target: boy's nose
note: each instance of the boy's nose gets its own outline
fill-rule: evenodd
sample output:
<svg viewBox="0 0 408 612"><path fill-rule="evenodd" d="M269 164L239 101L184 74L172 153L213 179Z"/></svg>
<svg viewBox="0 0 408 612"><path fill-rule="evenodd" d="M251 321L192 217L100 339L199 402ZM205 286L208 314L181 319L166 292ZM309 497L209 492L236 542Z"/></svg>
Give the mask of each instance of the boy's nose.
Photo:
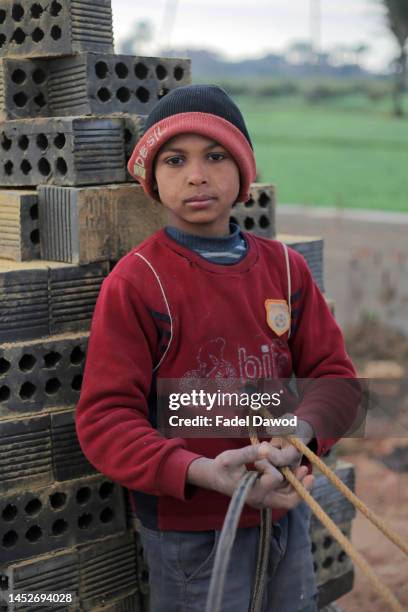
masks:
<svg viewBox="0 0 408 612"><path fill-rule="evenodd" d="M190 184L202 184L207 182L207 175L206 170L203 163L197 162L195 163L191 163L189 167L188 176L188 180Z"/></svg>

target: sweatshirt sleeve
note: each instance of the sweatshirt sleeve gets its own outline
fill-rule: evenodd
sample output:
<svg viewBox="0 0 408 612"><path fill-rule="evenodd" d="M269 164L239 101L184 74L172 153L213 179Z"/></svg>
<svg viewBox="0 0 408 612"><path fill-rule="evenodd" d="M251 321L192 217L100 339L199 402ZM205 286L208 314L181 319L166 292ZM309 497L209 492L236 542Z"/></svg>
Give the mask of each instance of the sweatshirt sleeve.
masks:
<svg viewBox="0 0 408 612"><path fill-rule="evenodd" d="M169 495L185 501L186 474L189 464L200 456L187 450L185 441L181 438L166 439L150 424L149 417L148 398L152 382L153 357L157 343L157 331L153 320L135 286L125 278L113 273L105 279L99 295L93 317L81 395L75 413L76 430L82 451L93 466L112 480L127 488L155 495Z"/></svg>
<svg viewBox="0 0 408 612"><path fill-rule="evenodd" d="M291 249L291 267L294 281L294 292L292 296L292 329L290 341L294 371L297 378L297 384L301 399L300 404L296 412L297 417L310 423L315 431L316 437L314 444L310 445L318 455L325 454L337 440L351 428L356 419L360 398L360 387L356 377L356 371L346 351L343 335L328 306L324 297L317 286L303 257Z"/></svg>

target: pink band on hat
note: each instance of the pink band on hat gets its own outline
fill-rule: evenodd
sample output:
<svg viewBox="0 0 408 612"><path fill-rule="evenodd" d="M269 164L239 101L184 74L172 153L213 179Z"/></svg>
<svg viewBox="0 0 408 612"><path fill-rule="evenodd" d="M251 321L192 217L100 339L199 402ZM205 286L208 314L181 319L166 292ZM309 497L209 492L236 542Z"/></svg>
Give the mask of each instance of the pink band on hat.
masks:
<svg viewBox="0 0 408 612"><path fill-rule="evenodd" d="M171 138L182 133L195 133L216 140L231 154L238 166L240 172L241 186L237 201L244 202L249 199L249 189L256 176L256 165L253 151L248 141L239 129L225 119L213 114L198 112L186 112L169 116L151 126L137 143L128 164L128 171L142 186L144 190L151 198L159 200L157 192L153 190L153 162L160 148Z"/></svg>

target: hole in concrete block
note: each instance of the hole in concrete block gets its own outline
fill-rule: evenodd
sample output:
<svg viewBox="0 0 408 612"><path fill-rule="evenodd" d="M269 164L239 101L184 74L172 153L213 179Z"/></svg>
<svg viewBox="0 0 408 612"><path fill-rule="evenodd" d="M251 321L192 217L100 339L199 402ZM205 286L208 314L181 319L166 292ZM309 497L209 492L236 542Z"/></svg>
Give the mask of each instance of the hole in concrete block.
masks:
<svg viewBox="0 0 408 612"><path fill-rule="evenodd" d="M44 355L44 367L47 368L52 368L56 366L59 362L61 359L61 354L55 351L52 351Z"/></svg>
<svg viewBox="0 0 408 612"><path fill-rule="evenodd" d="M346 551L341 551L338 556L337 559L340 563L344 562L346 560L347 556L345 552Z"/></svg>
<svg viewBox="0 0 408 612"><path fill-rule="evenodd" d="M51 171L51 167L47 159L45 158L41 158L38 163L38 168L40 173L44 176L48 176L49 175Z"/></svg>
<svg viewBox="0 0 408 612"><path fill-rule="evenodd" d="M45 105L46 107L46 100L44 95L41 91L37 96L34 97L34 102L38 107L43 108Z"/></svg>
<svg viewBox="0 0 408 612"><path fill-rule="evenodd" d="M104 508L100 514L99 517L101 522L104 523L108 523L112 521L114 517L114 513L112 509L110 508Z"/></svg>
<svg viewBox="0 0 408 612"><path fill-rule="evenodd" d="M52 534L56 536L61 535L68 530L68 522L63 519L59 519L53 523L52 526Z"/></svg>
<svg viewBox="0 0 408 612"><path fill-rule="evenodd" d="M77 374L72 380L71 385L72 389L76 391L80 391L81 390L82 380L82 375Z"/></svg>
<svg viewBox="0 0 408 612"><path fill-rule="evenodd" d="M0 24L4 23L4 22L6 18L6 11L2 9L0 9Z"/></svg>
<svg viewBox="0 0 408 612"><path fill-rule="evenodd" d="M230 218L230 222L234 224L239 225L239 223L235 217L231 216Z"/></svg>
<svg viewBox="0 0 408 612"><path fill-rule="evenodd" d="M259 205L262 207L267 207L271 200L267 193L263 192L262 192L259 198Z"/></svg>
<svg viewBox="0 0 408 612"><path fill-rule="evenodd" d="M55 136L54 140L54 144L58 149L62 149L65 146L66 142L66 138L65 134L61 133L59 133Z"/></svg>
<svg viewBox="0 0 408 612"><path fill-rule="evenodd" d="M24 175L28 175L30 172L32 168L31 163L26 159L25 159L21 162L20 167L20 168Z"/></svg>
<svg viewBox="0 0 408 612"><path fill-rule="evenodd" d="M54 40L58 40L61 38L62 34L61 28L59 26L55 25L51 28L51 36L53 39Z"/></svg>
<svg viewBox="0 0 408 612"><path fill-rule="evenodd" d="M104 500L110 497L114 489L114 484L111 482L105 481L100 485L99 490L99 494L100 498Z"/></svg>
<svg viewBox="0 0 408 612"><path fill-rule="evenodd" d="M7 40L5 35L4 34L0 34L0 48L3 47Z"/></svg>
<svg viewBox="0 0 408 612"><path fill-rule="evenodd" d="M46 74L43 69L38 68L33 71L32 75L32 79L34 83L38 84L42 84L46 79Z"/></svg>
<svg viewBox="0 0 408 612"><path fill-rule="evenodd" d="M5 533L3 537L2 542L3 547L7 548L11 548L16 545L16 544L18 540L18 535L16 531L12 530L10 531Z"/></svg>
<svg viewBox="0 0 408 612"><path fill-rule="evenodd" d="M323 541L323 548L327 549L328 548L332 545L333 541L333 540L330 536L326 536Z"/></svg>
<svg viewBox="0 0 408 612"><path fill-rule="evenodd" d="M10 362L7 360L3 358L0 358L0 376L5 374L10 368Z"/></svg>
<svg viewBox="0 0 408 612"><path fill-rule="evenodd" d="M36 142L37 146L42 150L46 150L48 146L48 139L46 135L42 133L41 133L37 135Z"/></svg>
<svg viewBox="0 0 408 612"><path fill-rule="evenodd" d="M31 399L34 395L36 391L36 386L31 383L32 382L26 381L20 388L19 395L20 397L23 401Z"/></svg>
<svg viewBox="0 0 408 612"><path fill-rule="evenodd" d="M37 525L32 525L27 531L25 535L25 538L30 542L36 542L41 539L41 538L43 534L42 529Z"/></svg>
<svg viewBox="0 0 408 612"><path fill-rule="evenodd" d="M65 175L67 172L67 164L64 158L60 157L56 159L56 168L58 173L62 175Z"/></svg>
<svg viewBox="0 0 408 612"><path fill-rule="evenodd" d="M4 150L8 150L10 149L12 144L12 140L8 138L6 134L3 132L2 131L1 145Z"/></svg>
<svg viewBox="0 0 408 612"><path fill-rule="evenodd" d="M129 72L128 67L122 62L118 62L115 66L115 71L118 77L122 79L123 79L127 77Z"/></svg>
<svg viewBox="0 0 408 612"><path fill-rule="evenodd" d="M143 103L147 103L149 99L150 95L148 90L146 88L142 87L138 87L138 88L136 91L136 96L140 102L141 101Z"/></svg>
<svg viewBox="0 0 408 612"><path fill-rule="evenodd" d="M21 69L17 69L12 72L11 78L13 82L17 84L21 84L25 81L27 76L25 72Z"/></svg>
<svg viewBox="0 0 408 612"><path fill-rule="evenodd" d="M30 233L30 239L31 243L35 245L39 244L40 240L40 236L39 231L37 228Z"/></svg>
<svg viewBox="0 0 408 612"><path fill-rule="evenodd" d="M313 564L314 573L316 574L318 570L318 565L315 561Z"/></svg>
<svg viewBox="0 0 408 612"><path fill-rule="evenodd" d="M49 496L49 498L50 506L54 509L59 509L63 507L66 503L67 497L66 493L58 491Z"/></svg>
<svg viewBox="0 0 408 612"><path fill-rule="evenodd" d="M38 204L34 204L30 207L29 214L31 219L33 220L37 220L39 215L38 208Z"/></svg>
<svg viewBox="0 0 408 612"><path fill-rule="evenodd" d="M24 43L26 36L25 32L20 28L17 28L14 32L11 38L11 41L14 42L19 45Z"/></svg>
<svg viewBox="0 0 408 612"><path fill-rule="evenodd" d="M36 3L34 3L31 7L31 17L34 19L39 19L41 16L44 10L42 6L40 4Z"/></svg>
<svg viewBox="0 0 408 612"><path fill-rule="evenodd" d="M88 487L82 487L77 491L76 496L77 503L82 505L86 504L89 500L91 496L92 490Z"/></svg>
<svg viewBox="0 0 408 612"><path fill-rule="evenodd" d="M36 359L33 355L29 354L24 354L19 361L19 369L24 372L32 370L36 363Z"/></svg>
<svg viewBox="0 0 408 612"><path fill-rule="evenodd" d="M42 504L41 500L37 498L32 498L26 505L24 509L27 515L33 516L39 513L42 508Z"/></svg>
<svg viewBox="0 0 408 612"><path fill-rule="evenodd" d="M147 77L148 73L148 68L144 63L140 62L139 62L135 65L134 69L135 75L138 79L144 79Z"/></svg>
<svg viewBox="0 0 408 612"><path fill-rule="evenodd" d="M18 139L18 147L23 150L27 150L27 149L29 145L29 140L27 136L25 134Z"/></svg>
<svg viewBox="0 0 408 612"><path fill-rule="evenodd" d="M93 519L92 515L87 513L82 515L78 518L78 526L80 529L84 529L88 528L91 524Z"/></svg>
<svg viewBox="0 0 408 612"><path fill-rule="evenodd" d="M95 65L95 73L98 78L102 79L106 78L106 77L108 73L108 66L106 62L102 61L98 61Z"/></svg>
<svg viewBox="0 0 408 612"><path fill-rule="evenodd" d="M246 230L251 230L254 226L255 225L254 220L250 217L246 217L244 220L244 226Z"/></svg>
<svg viewBox="0 0 408 612"><path fill-rule="evenodd" d="M44 37L44 31L40 28L38 27L34 29L31 35L32 39L35 43L39 43Z"/></svg>
<svg viewBox="0 0 408 612"><path fill-rule="evenodd" d="M175 80L179 81L183 79L184 75L184 70L182 67L178 66L177 65L174 69L174 72L173 72Z"/></svg>
<svg viewBox="0 0 408 612"><path fill-rule="evenodd" d="M322 566L326 569L330 567L333 563L333 558L329 556L322 562Z"/></svg>
<svg viewBox="0 0 408 612"><path fill-rule="evenodd" d="M7 401L10 397L10 388L4 385L0 387L0 402L4 402Z"/></svg>
<svg viewBox="0 0 408 612"><path fill-rule="evenodd" d="M243 204L245 205L243 206L248 207L252 207L254 204L254 200L251 198Z"/></svg>
<svg viewBox="0 0 408 612"><path fill-rule="evenodd" d="M156 75L159 80L162 80L167 77L167 71L165 67L163 66L164 65L158 64L156 68Z"/></svg>
<svg viewBox="0 0 408 612"><path fill-rule="evenodd" d="M75 365L79 365L84 359L85 355L85 353L80 346L76 346L71 352L70 357L70 362Z"/></svg>
<svg viewBox="0 0 408 612"><path fill-rule="evenodd" d="M116 93L117 98L123 103L125 103L129 101L130 97L130 91L129 89L125 87L120 87Z"/></svg>
<svg viewBox="0 0 408 612"><path fill-rule="evenodd" d="M6 521L11 521L15 519L18 513L18 511L17 507L13 504L8 504L3 510L2 515L2 519Z"/></svg>
<svg viewBox="0 0 408 612"><path fill-rule="evenodd" d="M270 226L270 222L269 218L265 215L261 215L261 216L259 219L259 226L263 229L265 229Z"/></svg>
<svg viewBox="0 0 408 612"><path fill-rule="evenodd" d="M14 4L12 7L11 15L13 20L18 22L21 21L24 15L24 8L19 4Z"/></svg>
<svg viewBox="0 0 408 612"><path fill-rule="evenodd" d="M4 165L4 169L6 174L10 177L13 173L13 168L14 168L13 164L9 159Z"/></svg>
<svg viewBox="0 0 408 612"><path fill-rule="evenodd" d="M317 549L315 542L312 542L311 545L311 549L312 553L315 553L316 551L316 547Z"/></svg>
<svg viewBox="0 0 408 612"><path fill-rule="evenodd" d="M98 90L97 95L99 99L101 102L105 102L109 101L111 97L111 93L109 89L105 87L103 87Z"/></svg>
<svg viewBox="0 0 408 612"><path fill-rule="evenodd" d="M62 9L62 5L57 0L53 0L50 7L50 12L51 16L56 17L58 16Z"/></svg>
<svg viewBox="0 0 408 612"><path fill-rule="evenodd" d="M27 103L28 102L28 98L26 94L21 91L19 92L13 96L13 100L16 106L20 108L24 107Z"/></svg>
<svg viewBox="0 0 408 612"><path fill-rule="evenodd" d="M59 379L57 378L52 378L47 381L45 387L45 391L47 395L53 395L57 393L61 387L61 383Z"/></svg>

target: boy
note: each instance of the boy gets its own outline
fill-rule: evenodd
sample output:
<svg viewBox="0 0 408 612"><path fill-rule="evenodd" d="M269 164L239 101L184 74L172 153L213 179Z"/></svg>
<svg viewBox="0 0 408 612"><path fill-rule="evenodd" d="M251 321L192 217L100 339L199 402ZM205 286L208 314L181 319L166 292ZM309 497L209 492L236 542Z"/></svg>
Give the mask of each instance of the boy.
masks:
<svg viewBox="0 0 408 612"><path fill-rule="evenodd" d="M316 590L308 532L310 513L291 486L286 485L275 466L290 465L308 490L314 481L298 452L291 445L281 449L267 443L251 447L248 439L166 438L157 431L156 381L160 379L197 380L211 378L221 382L232 378L261 379L290 378L294 371L299 378L355 377L354 369L344 349L343 338L302 257L292 250L288 254L279 242L255 237L228 224L233 203L249 200L249 187L256 173L252 144L240 110L221 88L208 85L194 85L177 88L161 99L148 116L145 133L137 145L128 166L148 195L161 202L168 212L169 223L121 260L103 284L94 315L81 397L76 414L77 434L86 457L101 472L129 489L141 526L141 536L150 571L152 612L204 611L215 550L231 494L250 463L261 473L243 509L226 582L222 611L248 610L255 571L261 507L273 507L273 534L263 610L277 612L316 611ZM297 434L320 455L328 450L335 439L322 439L318 434L328 413L327 398L317 390L309 392L299 408ZM351 420L344 411L329 414L337 432L346 432Z"/></svg>

